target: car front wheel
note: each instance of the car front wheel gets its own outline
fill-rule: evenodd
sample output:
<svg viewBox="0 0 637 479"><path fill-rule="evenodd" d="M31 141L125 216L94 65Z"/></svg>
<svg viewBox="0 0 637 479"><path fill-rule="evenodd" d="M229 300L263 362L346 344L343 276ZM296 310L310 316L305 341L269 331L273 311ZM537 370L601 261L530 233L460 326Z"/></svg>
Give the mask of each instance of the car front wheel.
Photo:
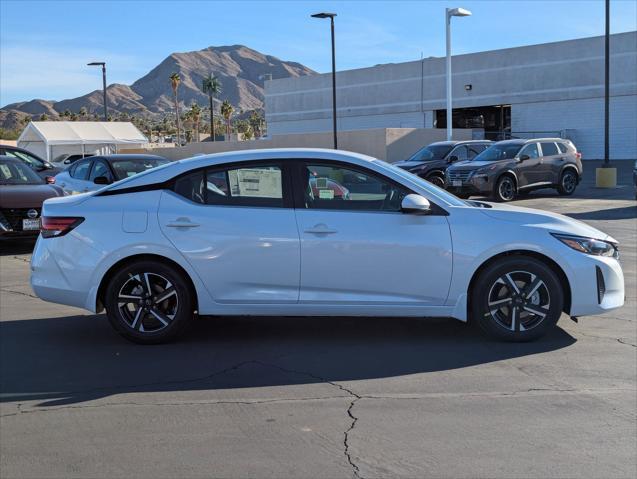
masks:
<svg viewBox="0 0 637 479"><path fill-rule="evenodd" d="M444 189L445 183L444 178L439 175L435 174L427 177L425 179L434 185Z"/></svg>
<svg viewBox="0 0 637 479"><path fill-rule="evenodd" d="M155 344L170 341L178 335L193 316L193 301L190 289L182 273L172 266L161 262L139 261L125 266L113 275L106 290L105 301L108 319L117 332L131 341L144 344Z"/></svg>
<svg viewBox="0 0 637 479"><path fill-rule="evenodd" d="M577 175L573 169L568 169L562 173L559 184L557 189L559 194L567 196L573 194L576 188L578 181Z"/></svg>
<svg viewBox="0 0 637 479"><path fill-rule="evenodd" d="M500 178L497 183L495 188L494 195L495 199L499 201L506 202L514 200L517 192L515 182L512 177L507 175Z"/></svg>
<svg viewBox="0 0 637 479"><path fill-rule="evenodd" d="M544 263L534 258L521 256L514 256L504 258L489 265L479 276L471 293L471 320L477 324L484 333L501 340L522 342L537 339L553 328L561 315L564 302L564 293L559 279L553 270Z"/></svg>

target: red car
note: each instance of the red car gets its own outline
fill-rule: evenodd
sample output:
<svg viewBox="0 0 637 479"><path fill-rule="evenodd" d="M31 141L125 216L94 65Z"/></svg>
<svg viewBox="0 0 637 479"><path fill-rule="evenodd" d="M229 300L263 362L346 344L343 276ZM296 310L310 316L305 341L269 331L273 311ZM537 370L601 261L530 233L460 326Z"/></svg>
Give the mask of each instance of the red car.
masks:
<svg viewBox="0 0 637 479"><path fill-rule="evenodd" d="M40 215L43 201L49 198L64 196L63 190L57 186L49 184L18 159L0 155L0 238L7 238L19 236L38 236L40 229Z"/></svg>

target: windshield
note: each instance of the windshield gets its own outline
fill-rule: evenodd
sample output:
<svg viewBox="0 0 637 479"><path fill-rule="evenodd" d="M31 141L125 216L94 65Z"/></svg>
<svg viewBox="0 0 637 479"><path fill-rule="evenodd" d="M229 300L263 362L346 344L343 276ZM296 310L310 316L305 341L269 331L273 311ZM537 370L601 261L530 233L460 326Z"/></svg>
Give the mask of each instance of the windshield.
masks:
<svg viewBox="0 0 637 479"><path fill-rule="evenodd" d="M381 160L378 160L374 163L382 168L390 170L395 174L412 182L417 184L422 188L429 192L433 195L445 201L452 206L466 206L470 204L462 200L441 188L440 188L418 176L394 165Z"/></svg>
<svg viewBox="0 0 637 479"><path fill-rule="evenodd" d="M418 151L410 157L408 161L423 161L440 160L444 159L447 154L451 151L453 145L430 145Z"/></svg>
<svg viewBox="0 0 637 479"><path fill-rule="evenodd" d="M500 145L496 144L491 146L478 155L474 157L472 161L495 161L513 159L519 151L523 145L521 144L502 144Z"/></svg>
<svg viewBox="0 0 637 479"><path fill-rule="evenodd" d="M135 159L128 159L110 160L111 165L115 173L116 179L119 180L133 176L137 174L164 164L171 163L167 160L162 158L137 158Z"/></svg>
<svg viewBox="0 0 637 479"><path fill-rule="evenodd" d="M16 185L43 184L44 182L32 169L17 161L2 161L0 164L0 184L5 185Z"/></svg>
<svg viewBox="0 0 637 479"><path fill-rule="evenodd" d="M23 152L19 151L6 151L6 156L14 157L19 159L35 170L40 171L46 169L45 163L41 160L33 156Z"/></svg>

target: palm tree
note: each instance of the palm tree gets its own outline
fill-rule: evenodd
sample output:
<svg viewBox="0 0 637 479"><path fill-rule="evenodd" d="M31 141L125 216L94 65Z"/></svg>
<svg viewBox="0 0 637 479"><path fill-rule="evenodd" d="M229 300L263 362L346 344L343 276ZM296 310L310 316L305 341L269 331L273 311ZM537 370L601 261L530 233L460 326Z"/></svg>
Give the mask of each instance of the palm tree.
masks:
<svg viewBox="0 0 637 479"><path fill-rule="evenodd" d="M202 87L203 92L208 94L209 98L210 114L210 129L211 133L212 141L215 141L214 117L213 100L215 96L219 95L222 91L222 85L219 79L213 75L209 73L208 77L203 78Z"/></svg>
<svg viewBox="0 0 637 479"><path fill-rule="evenodd" d="M220 110L222 115L226 122L226 135L228 139L230 137L231 125L230 120L232 115L234 111L234 108L228 100L224 100L221 106Z"/></svg>
<svg viewBox="0 0 637 479"><path fill-rule="evenodd" d="M202 109L197 103L193 102L191 105L189 112L189 119L193 122L195 131L195 141L199 142L199 125L201 117Z"/></svg>
<svg viewBox="0 0 637 479"><path fill-rule="evenodd" d="M248 121L254 133L255 137L261 137L263 132L263 127L264 121L263 117L259 111L255 110L251 113Z"/></svg>
<svg viewBox="0 0 637 479"><path fill-rule="evenodd" d="M175 72L170 75L170 79L171 85L173 91L175 108L176 121L177 135L177 144L180 144L180 121L178 99L177 92L179 85L181 81L180 75Z"/></svg>

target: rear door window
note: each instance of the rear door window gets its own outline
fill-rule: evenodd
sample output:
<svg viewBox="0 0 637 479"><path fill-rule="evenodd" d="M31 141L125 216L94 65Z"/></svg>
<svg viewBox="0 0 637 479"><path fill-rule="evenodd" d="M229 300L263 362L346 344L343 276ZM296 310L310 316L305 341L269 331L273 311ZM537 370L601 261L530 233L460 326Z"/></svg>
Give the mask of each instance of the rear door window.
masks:
<svg viewBox="0 0 637 479"><path fill-rule="evenodd" d="M100 160L95 160L94 164L89 177L89 181L94 181L98 177L105 177L108 181L112 181L112 176L110 170L108 166L105 162Z"/></svg>
<svg viewBox="0 0 637 479"><path fill-rule="evenodd" d="M449 156L449 157L454 156L456 156L458 161L461 161L469 159L468 150L467 152L467 147L463 145L462 145L453 149Z"/></svg>
<svg viewBox="0 0 637 479"><path fill-rule="evenodd" d="M553 142L542 142L541 144L543 156L551 156L558 155L559 153L558 149L555 143Z"/></svg>

